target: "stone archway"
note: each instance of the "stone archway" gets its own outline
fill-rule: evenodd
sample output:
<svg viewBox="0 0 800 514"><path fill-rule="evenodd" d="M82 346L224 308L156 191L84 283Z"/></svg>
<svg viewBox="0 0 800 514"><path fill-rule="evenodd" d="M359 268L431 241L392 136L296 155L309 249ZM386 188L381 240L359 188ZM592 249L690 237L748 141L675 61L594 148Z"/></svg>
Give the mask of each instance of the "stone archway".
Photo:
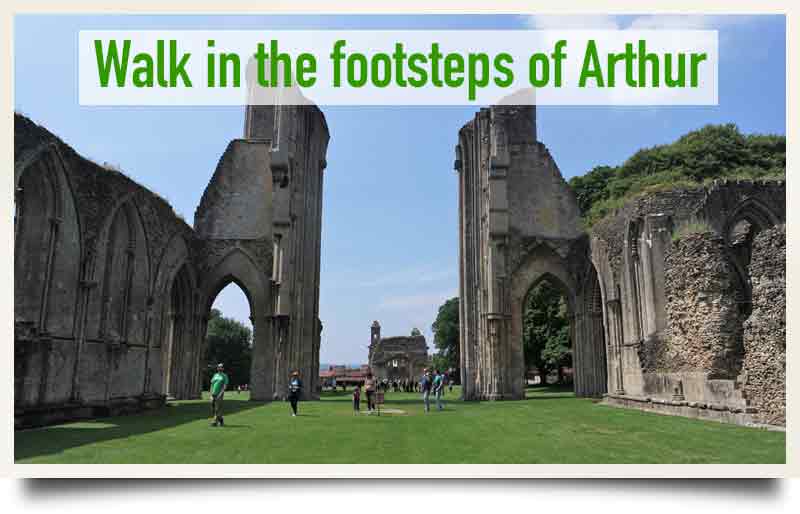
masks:
<svg viewBox="0 0 800 514"><path fill-rule="evenodd" d="M274 398L274 377L275 347L273 335L274 321L270 281L262 269L257 266L255 260L243 249L235 247L213 266L202 280L200 304L204 326L202 332L205 337L208 318L214 301L221 290L231 283L235 283L244 293L248 300L253 331L253 342L250 386L251 400L268 401Z"/></svg>
<svg viewBox="0 0 800 514"><path fill-rule="evenodd" d="M738 300L740 314L744 320L750 315L752 302L752 286L748 269L750 264L753 242L756 236L762 231L774 226L779 223L778 218L768 207L759 201L751 198L743 201L735 207L724 223L723 230L723 238L734 269L734 277L739 294Z"/></svg>
<svg viewBox="0 0 800 514"><path fill-rule="evenodd" d="M570 333L572 344L575 394L582 397L597 397L607 392L607 362L601 290L593 264L583 261L587 268L581 280L576 279L576 272L569 270L569 263L544 244L531 252L512 276L510 287L511 316L509 335L510 358L509 365L512 395L516 398L524 397L525 362L523 344L523 330L525 301L530 291L543 281L548 281L560 289L566 301L570 320Z"/></svg>
<svg viewBox="0 0 800 514"><path fill-rule="evenodd" d="M575 195L563 178L549 151L536 137L536 106L497 105L482 110L460 130L455 165L459 174L460 312L461 369L464 400L524 399L524 355L522 349L522 312L525 295L545 273L561 284L574 319L572 325L576 392L580 396L600 396L607 390L607 377L602 295L590 257L590 244L581 222L581 214Z"/></svg>
<svg viewBox="0 0 800 514"><path fill-rule="evenodd" d="M575 325L574 310L570 297L570 292L559 279L548 273L543 273L530 287L523 297L520 316L522 326L520 343L523 348L523 362L526 367L523 376L523 387L527 387L530 368L530 362L536 362L538 376L542 379L541 384L547 384L546 367L542 361L528 354L532 349L527 346L531 343L528 339L534 335L527 333L527 323L528 309L532 307L534 302L541 301L543 296L550 297L553 293L557 294L557 300L552 304L548 302L546 315L539 311L540 317L545 318L539 320L552 329L556 323L560 324L565 321L570 344L570 352L574 354L573 331ZM566 310L562 313L554 311L560 311L562 307ZM559 364L558 369L560 378L561 365ZM537 307L542 307L542 303L538 303Z"/></svg>

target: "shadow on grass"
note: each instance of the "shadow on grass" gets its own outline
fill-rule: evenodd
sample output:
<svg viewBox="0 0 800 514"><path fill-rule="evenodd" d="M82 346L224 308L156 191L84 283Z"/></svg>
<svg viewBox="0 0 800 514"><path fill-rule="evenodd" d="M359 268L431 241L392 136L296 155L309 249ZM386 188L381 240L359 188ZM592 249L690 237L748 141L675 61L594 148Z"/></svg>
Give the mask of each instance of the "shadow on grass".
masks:
<svg viewBox="0 0 800 514"><path fill-rule="evenodd" d="M148 433L202 420L209 421L211 416L210 405L206 402L168 404L162 408L127 416L117 416L48 427L16 431L14 444L15 460L27 459L45 455L56 454L75 447ZM229 415L259 407L266 403L237 400L225 401L224 414ZM226 424L224 428L251 428L250 426Z"/></svg>
<svg viewBox="0 0 800 514"><path fill-rule="evenodd" d="M527 386L525 398L527 400L555 399L566 398L576 398L572 384L549 384L547 385L543 385Z"/></svg>

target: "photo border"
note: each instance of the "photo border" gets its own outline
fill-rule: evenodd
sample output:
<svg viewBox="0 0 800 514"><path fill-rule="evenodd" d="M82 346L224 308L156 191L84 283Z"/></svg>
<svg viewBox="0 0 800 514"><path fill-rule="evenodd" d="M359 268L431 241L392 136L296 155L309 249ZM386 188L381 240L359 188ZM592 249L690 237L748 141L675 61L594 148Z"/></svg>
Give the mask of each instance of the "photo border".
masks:
<svg viewBox="0 0 800 514"><path fill-rule="evenodd" d="M14 61L14 16L18 14L183 14L187 15L208 14L338 14L343 15L430 14L558 14L782 14L786 15L786 138L789 143L800 127L800 111L797 100L800 95L800 40L796 32L800 3L788 0L766 0L756 4L740 0L679 0L650 2L594 0L590 7L578 0L562 0L556 7L551 0L495 0L491 3L474 0L442 1L435 6L428 0L409 0L391 5L373 0L340 0L334 5L323 0L295 1L278 0L258 5L240 0L183 2L176 0L123 0L112 6L98 0L77 0L66 5L60 2L8 0L0 8L0 56L4 73L0 81L0 95L5 113L7 137L0 138L0 157L7 163L13 163ZM145 464L14 464L13 415L2 428L4 437L2 472L4 476L24 478L207 478L394 478L556 478L761 478L800 477L798 433L788 430L800 409L800 378L790 369L800 369L796 361L800 351L787 344L787 401L786 464L677 465L673 464L598 464L460 465L426 464L257 465ZM787 342L793 340L794 326L790 313L797 313L799 285L795 285L798 271L797 236L793 227L800 222L800 214L788 210L786 221ZM12 264L0 272L0 329L9 343L0 370L13 381L13 272ZM788 179L793 164L800 162L800 147L787 144L787 206L797 197L795 181ZM4 244L3 254L13 261L13 223L11 215L0 218L0 235ZM7 213L13 213L13 173L7 173L2 176L0 207ZM6 387L6 394L0 396L0 407L13 414L13 387Z"/></svg>

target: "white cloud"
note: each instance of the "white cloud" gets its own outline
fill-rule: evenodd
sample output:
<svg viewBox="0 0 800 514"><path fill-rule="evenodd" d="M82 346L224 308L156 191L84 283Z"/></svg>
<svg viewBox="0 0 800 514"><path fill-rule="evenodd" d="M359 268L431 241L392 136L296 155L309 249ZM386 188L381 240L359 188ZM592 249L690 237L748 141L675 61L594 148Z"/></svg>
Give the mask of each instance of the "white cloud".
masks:
<svg viewBox="0 0 800 514"><path fill-rule="evenodd" d="M615 16L597 14L599 15L534 15L524 16L523 21L527 27L541 30L562 29L566 30L579 29L616 30L621 28L619 22Z"/></svg>

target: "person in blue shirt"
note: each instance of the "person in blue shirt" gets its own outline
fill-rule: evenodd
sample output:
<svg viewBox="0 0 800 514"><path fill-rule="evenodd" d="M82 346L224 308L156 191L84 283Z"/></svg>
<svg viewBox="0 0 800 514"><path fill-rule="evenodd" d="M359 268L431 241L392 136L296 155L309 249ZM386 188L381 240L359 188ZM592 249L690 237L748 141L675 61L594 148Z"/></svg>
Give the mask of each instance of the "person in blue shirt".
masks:
<svg viewBox="0 0 800 514"><path fill-rule="evenodd" d="M302 391L303 384L298 370L293 371L288 384L289 391L289 395L288 397L291 405L293 418L297 416L298 404Z"/></svg>
<svg viewBox="0 0 800 514"><path fill-rule="evenodd" d="M445 384L444 375L439 369L435 369L435 375L433 379L433 391L435 395L436 401L437 410L443 410L442 398L444 391Z"/></svg>
<svg viewBox="0 0 800 514"><path fill-rule="evenodd" d="M432 380L431 374L429 369L425 367L424 373L420 381L420 389L423 395L424 408L425 412L430 412L430 393L433 385Z"/></svg>

